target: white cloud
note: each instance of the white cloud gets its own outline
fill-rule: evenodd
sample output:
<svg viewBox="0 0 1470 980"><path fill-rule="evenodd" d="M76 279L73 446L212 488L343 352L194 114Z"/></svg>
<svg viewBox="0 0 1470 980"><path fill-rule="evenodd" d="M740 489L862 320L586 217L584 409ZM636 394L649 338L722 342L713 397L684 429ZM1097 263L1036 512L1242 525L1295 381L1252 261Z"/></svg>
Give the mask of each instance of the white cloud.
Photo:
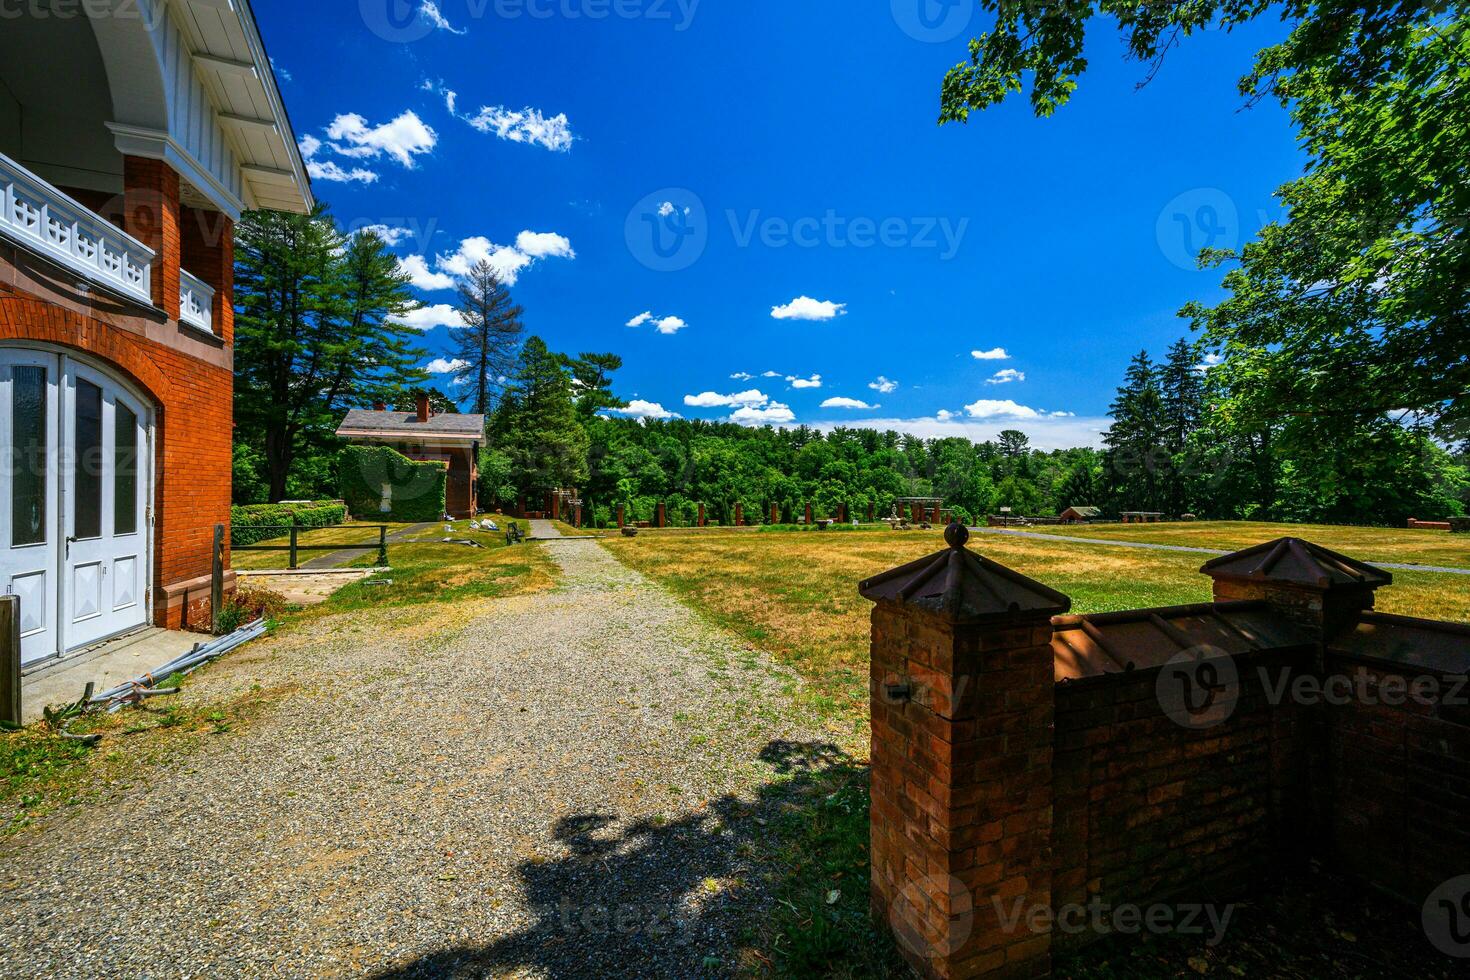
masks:
<svg viewBox="0 0 1470 980"><path fill-rule="evenodd" d="M730 375L731 380L749 381L753 379L755 375L745 372L738 372Z"/></svg>
<svg viewBox="0 0 1470 980"><path fill-rule="evenodd" d="M455 277L446 274L432 271L423 256L411 255L398 261L400 271L409 275L412 285L422 290L440 290L454 288L456 284Z"/></svg>
<svg viewBox="0 0 1470 980"><path fill-rule="evenodd" d="M793 376L787 376L785 380L791 384L792 388L797 389L805 389L822 388L821 374L813 374L809 379L805 379Z"/></svg>
<svg viewBox="0 0 1470 980"><path fill-rule="evenodd" d="M814 321L827 321L846 313L846 304L829 301L821 301L802 295L783 305L773 307L771 313L772 318Z"/></svg>
<svg viewBox="0 0 1470 980"><path fill-rule="evenodd" d="M444 304L421 307L398 318L405 325L421 330L426 330L440 326L462 326L463 322L456 307Z"/></svg>
<svg viewBox="0 0 1470 980"><path fill-rule="evenodd" d="M763 372L761 376L767 378L778 378L782 377L781 373L776 371L770 370Z"/></svg>
<svg viewBox="0 0 1470 980"><path fill-rule="evenodd" d="M986 380L986 384L998 385L1016 382L1024 382L1026 378L1025 373L1015 369L1008 368L997 372L990 378Z"/></svg>
<svg viewBox="0 0 1470 980"><path fill-rule="evenodd" d="M456 29L443 15L434 0L422 0L418 9L419 16L435 28L457 35L464 35L468 33L468 29Z"/></svg>
<svg viewBox="0 0 1470 980"><path fill-rule="evenodd" d="M946 422L956 418L957 414L945 409L940 409L937 413L937 419L942 422Z"/></svg>
<svg viewBox="0 0 1470 980"><path fill-rule="evenodd" d="M764 407L743 406L735 410L730 417L730 421L740 424L753 426L788 423L795 420L795 415L787 405L777 402L771 402Z"/></svg>
<svg viewBox="0 0 1470 980"><path fill-rule="evenodd" d="M409 109L388 123L370 126L364 117L355 113L339 114L326 129L333 151L342 156L358 159L375 159L385 154L408 170L416 167L415 157L431 152L438 143L437 133Z"/></svg>
<svg viewBox="0 0 1470 980"><path fill-rule="evenodd" d="M330 182L360 182L366 184L375 183L379 178L379 174L363 168L345 169L334 161L306 160L307 174L314 180Z"/></svg>
<svg viewBox="0 0 1470 980"><path fill-rule="evenodd" d="M671 335L688 326L687 322L675 315L657 316L650 311L645 311L629 320L625 325L634 328L650 323L659 334Z"/></svg>
<svg viewBox="0 0 1470 980"><path fill-rule="evenodd" d="M730 394L721 394L710 390L697 395L686 395L682 400L687 407L753 407L765 405L770 402L769 396L755 388L747 391Z"/></svg>
<svg viewBox="0 0 1470 980"><path fill-rule="evenodd" d="M357 230L358 234L369 232L375 233L387 246L396 246L414 235L413 230L404 227L381 224L370 224Z"/></svg>
<svg viewBox="0 0 1470 980"><path fill-rule="evenodd" d="M891 393L899 387L898 383L880 375L875 381L869 383L868 387L873 390L885 394Z"/></svg>
<svg viewBox="0 0 1470 980"><path fill-rule="evenodd" d="M998 347L988 350L973 350L971 353L974 358L978 360L1006 360L1011 357L1004 348Z"/></svg>
<svg viewBox="0 0 1470 980"><path fill-rule="evenodd" d="M424 366L424 370L432 374L444 374L453 373L469 366L468 362L461 359L446 359L441 357L433 360Z"/></svg>
<svg viewBox="0 0 1470 980"><path fill-rule="evenodd" d="M856 399L845 397L831 397L822 402L820 408L838 408L867 410L879 407Z"/></svg>
<svg viewBox="0 0 1470 980"><path fill-rule="evenodd" d="M575 141L565 112L548 118L540 110L529 107L514 111L503 106L482 106L474 116L464 115L459 117L481 133L493 133L500 139L541 146L554 152L568 152ZM447 105L453 113L456 94L448 90L445 95Z"/></svg>
<svg viewBox="0 0 1470 980"><path fill-rule="evenodd" d="M313 157L320 149L323 145L321 140L309 134L301 136L298 142L298 146L301 153L304 158L309 159Z"/></svg>
<svg viewBox="0 0 1470 980"><path fill-rule="evenodd" d="M411 255L399 261L400 268L412 276L414 285L421 289L436 290L454 288L457 277L465 277L480 260L488 262L506 285L515 285L521 272L543 257L574 259L576 254L567 238L558 234L521 231L517 237L515 245L498 245L482 235L463 239L456 251L437 254L431 263L421 255Z"/></svg>
<svg viewBox="0 0 1470 980"><path fill-rule="evenodd" d="M1034 419L1042 417L1045 413L1040 410L1021 405L1010 399L1000 400L981 399L964 407L969 417L981 419L1002 418L1011 418Z"/></svg>
<svg viewBox="0 0 1470 980"><path fill-rule="evenodd" d="M665 409L661 404L637 399L633 399L625 407L608 409L608 413L638 419L672 419L682 417Z"/></svg>

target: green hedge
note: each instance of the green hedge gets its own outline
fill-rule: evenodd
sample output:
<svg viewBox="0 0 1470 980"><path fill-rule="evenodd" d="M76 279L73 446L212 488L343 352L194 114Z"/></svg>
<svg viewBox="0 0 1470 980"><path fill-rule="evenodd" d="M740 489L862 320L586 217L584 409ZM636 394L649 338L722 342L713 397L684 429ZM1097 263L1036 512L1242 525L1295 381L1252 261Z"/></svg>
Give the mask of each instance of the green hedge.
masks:
<svg viewBox="0 0 1470 980"><path fill-rule="evenodd" d="M284 535L285 531L278 529L294 523L302 527L324 527L342 523L346 519L347 507L340 501L315 501L302 504L269 504L232 506L231 511L231 543L236 546L253 544L263 540Z"/></svg>
<svg viewBox="0 0 1470 980"><path fill-rule="evenodd" d="M343 449L339 462L341 496L357 518L369 520L385 518L403 522L426 522L441 519L446 507L447 463L434 461L422 462L411 460L388 446L353 446ZM386 513L382 510L384 485L390 486L390 511Z"/></svg>

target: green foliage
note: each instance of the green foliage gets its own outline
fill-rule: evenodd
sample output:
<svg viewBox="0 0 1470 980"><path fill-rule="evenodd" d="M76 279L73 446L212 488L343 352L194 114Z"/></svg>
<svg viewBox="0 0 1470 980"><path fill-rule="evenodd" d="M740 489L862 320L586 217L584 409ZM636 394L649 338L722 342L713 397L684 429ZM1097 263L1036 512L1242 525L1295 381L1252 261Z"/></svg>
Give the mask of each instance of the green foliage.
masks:
<svg viewBox="0 0 1470 980"><path fill-rule="evenodd" d="M539 337L531 337L523 347L518 368L490 425L490 442L511 461L511 479L517 490L535 497L548 490L582 486L588 478L588 436L574 406L572 384L558 355L551 352Z"/></svg>
<svg viewBox="0 0 1470 980"><path fill-rule="evenodd" d="M293 522L300 527L326 527L343 523L347 515L347 507L340 501L315 501L304 504L268 504L236 506L231 507L231 543L236 546L254 544L267 539L281 536Z"/></svg>
<svg viewBox="0 0 1470 980"><path fill-rule="evenodd" d="M403 387L422 383L426 377L415 366L424 354L411 345L418 333L396 321L416 307L407 278L382 240L371 231L345 237L329 214L321 207L308 216L265 211L246 214L236 233L236 281L235 412L238 442L250 448L242 458L242 500L254 500L263 481L267 500L320 493L332 483L332 456L339 443L334 434L344 408L392 401Z"/></svg>
<svg viewBox="0 0 1470 980"><path fill-rule="evenodd" d="M226 635L258 619L275 620L285 611L287 604L285 596L261 585L239 585L235 592L227 598L215 623L215 632L219 635Z"/></svg>
<svg viewBox="0 0 1470 980"><path fill-rule="evenodd" d="M444 515L446 504L447 464L436 461L415 462L388 446L363 446L351 445L342 450L340 466L340 491L350 511L359 518L386 518L400 522L416 523L438 520ZM390 490L390 511L385 515L381 508L385 484Z"/></svg>

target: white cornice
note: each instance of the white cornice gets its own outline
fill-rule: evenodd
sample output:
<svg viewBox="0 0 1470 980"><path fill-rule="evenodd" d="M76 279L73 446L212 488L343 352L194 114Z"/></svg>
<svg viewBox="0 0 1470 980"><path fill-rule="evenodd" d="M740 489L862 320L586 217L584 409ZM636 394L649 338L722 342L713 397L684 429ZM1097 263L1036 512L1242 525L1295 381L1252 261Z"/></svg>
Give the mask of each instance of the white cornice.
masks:
<svg viewBox="0 0 1470 980"><path fill-rule="evenodd" d="M125 155L161 160L167 163L234 221L239 221L246 203L236 196L214 175L168 133L114 122L106 124L114 136L116 148Z"/></svg>

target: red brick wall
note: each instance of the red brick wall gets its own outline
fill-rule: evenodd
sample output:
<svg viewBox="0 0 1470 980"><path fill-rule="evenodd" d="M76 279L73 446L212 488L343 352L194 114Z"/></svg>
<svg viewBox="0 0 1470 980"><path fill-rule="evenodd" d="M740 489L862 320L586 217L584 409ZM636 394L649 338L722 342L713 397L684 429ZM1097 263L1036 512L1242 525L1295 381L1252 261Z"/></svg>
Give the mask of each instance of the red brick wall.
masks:
<svg viewBox="0 0 1470 980"><path fill-rule="evenodd" d="M170 320L177 320L179 312L179 276L181 237L180 232L179 175L166 164L157 160L124 156L124 230L156 252L151 272L151 285L154 305L163 310Z"/></svg>
<svg viewBox="0 0 1470 980"><path fill-rule="evenodd" d="M230 218L220 212L201 210L185 206L180 208L180 259L182 267L214 288L215 292L212 313L214 332L227 344L233 343L234 311L233 299L234 225Z"/></svg>
<svg viewBox="0 0 1470 980"><path fill-rule="evenodd" d="M0 294L0 340L24 339L82 351L104 361L143 389L154 403L156 432L154 517L155 521L153 601L156 624L176 628L187 622L207 622L214 524L230 522L233 372L99 320L20 293Z"/></svg>
<svg viewBox="0 0 1470 980"><path fill-rule="evenodd" d="M1085 905L1096 896L1111 906L1185 900L1227 900L1245 894L1277 867L1277 859L1302 832L1297 819L1304 760L1296 709L1290 705L1273 707L1259 681L1258 664L1293 675L1300 658L1240 662L1241 693L1229 718L1218 726L1195 730L1180 725L1162 709L1156 687L1159 670L1107 675L1057 686L1054 774L1054 892L1056 903ZM1056 936L1057 943L1072 949L1101 937L1089 932Z"/></svg>
<svg viewBox="0 0 1470 980"><path fill-rule="evenodd" d="M1360 677L1367 697L1353 697L1350 703L1329 707L1328 754L1323 790L1330 798L1330 837L1333 860L1345 869L1417 905L1445 878L1470 868L1470 728L1464 710L1400 695L1415 678L1441 676L1429 671L1407 675L1384 665L1329 654L1328 671L1351 682L1356 693ZM1458 680L1441 678L1441 691L1453 692ZM1400 686L1385 693L1384 680ZM1470 696L1470 690L1461 690L1458 697Z"/></svg>

